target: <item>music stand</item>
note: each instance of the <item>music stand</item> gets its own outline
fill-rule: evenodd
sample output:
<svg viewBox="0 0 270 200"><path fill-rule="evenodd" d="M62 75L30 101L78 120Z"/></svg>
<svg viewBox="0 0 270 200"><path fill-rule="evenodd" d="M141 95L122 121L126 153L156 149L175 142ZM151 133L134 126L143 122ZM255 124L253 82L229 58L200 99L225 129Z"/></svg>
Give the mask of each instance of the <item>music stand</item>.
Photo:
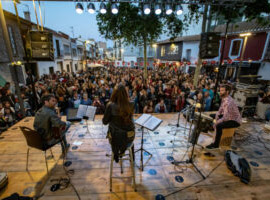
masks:
<svg viewBox="0 0 270 200"><path fill-rule="evenodd" d="M144 140L144 128L149 129L147 130L153 131L157 128L159 127L159 126L162 122L163 121L149 114L144 114L140 116L135 122L137 124L141 127L142 133L141 141L141 145L140 149L137 150L133 153L136 153L140 151L141 153L140 167L139 168L142 172L144 169L144 165L146 165L152 157L153 155L149 152L143 148ZM146 152L149 156L145 164L143 161L143 152Z"/></svg>
<svg viewBox="0 0 270 200"><path fill-rule="evenodd" d="M141 126L142 134L141 141L141 145L140 149L136 150L134 153L134 154L140 151L141 153L140 165L139 170L140 168L143 172L144 169L144 165L146 165L147 165L148 161L149 162L153 155L148 151L143 148L144 140L144 128L145 127ZM145 163L145 164L143 162L143 152L146 152L149 156L149 157Z"/></svg>
<svg viewBox="0 0 270 200"><path fill-rule="evenodd" d="M90 133L88 121L89 117L87 116L83 116L83 118L85 121L87 128L86 134L89 134L90 138L93 140L96 145L97 145L97 143L92 136L92 134Z"/></svg>

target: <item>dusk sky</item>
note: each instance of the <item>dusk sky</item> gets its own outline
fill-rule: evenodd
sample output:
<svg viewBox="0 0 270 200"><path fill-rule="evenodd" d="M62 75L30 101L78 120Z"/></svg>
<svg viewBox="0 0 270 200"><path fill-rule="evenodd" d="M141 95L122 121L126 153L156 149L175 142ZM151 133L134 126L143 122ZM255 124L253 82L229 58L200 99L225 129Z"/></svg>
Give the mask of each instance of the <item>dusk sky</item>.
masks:
<svg viewBox="0 0 270 200"><path fill-rule="evenodd" d="M74 34L75 38L81 35L82 39L94 38L97 41L105 41L105 39L101 37L98 31L98 27L96 21L96 14L92 14L85 12L82 14L77 14L75 10L75 3L71 2L41 2L42 15L44 24L44 26L52 29L56 31L61 31L73 37L72 30L72 26L74 30ZM29 9L24 5L28 5L31 15L31 20L36 23L35 11L34 13L33 3L24 1L18 5L19 16L24 17L23 12ZM8 11L15 13L13 2L2 1L3 3L3 8ZM109 47L112 46L112 41L107 41L107 44ZM39 18L38 2L36 2L36 6ZM98 4L96 4L96 9L98 8ZM86 2L84 5L86 9ZM40 18L39 21L40 24Z"/></svg>
<svg viewBox="0 0 270 200"><path fill-rule="evenodd" d="M82 40L93 38L97 41L105 41L107 42L107 47L112 47L113 43L111 40L107 41L102 37L99 33L98 28L96 21L96 14L91 14L86 11L83 14L77 14L75 10L76 2L41 2L42 15L44 24L44 26L54 30L63 32L73 37L72 28L73 26L74 34L74 38L81 36ZM29 9L31 14L31 20L36 23L36 19L32 1L28 2L24 1L18 5L19 16L24 17L23 12ZM199 34L201 29L200 28L201 25L191 25L191 26L188 32L183 33L183 35L190 35ZM4 9L13 13L15 13L13 2L4 0L2 1ZM37 13L39 18L38 2L36 2ZM88 3L83 3L85 11ZM96 9L99 9L99 4L95 3ZM162 36L161 39L166 39L168 36ZM186 10L184 4L184 13ZM40 24L40 18L39 21Z"/></svg>

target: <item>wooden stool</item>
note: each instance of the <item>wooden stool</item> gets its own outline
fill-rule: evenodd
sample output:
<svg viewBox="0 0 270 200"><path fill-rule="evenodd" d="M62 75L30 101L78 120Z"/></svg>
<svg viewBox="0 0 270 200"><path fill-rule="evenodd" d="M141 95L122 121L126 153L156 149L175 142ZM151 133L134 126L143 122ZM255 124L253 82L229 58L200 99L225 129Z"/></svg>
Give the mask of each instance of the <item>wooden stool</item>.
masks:
<svg viewBox="0 0 270 200"><path fill-rule="evenodd" d="M231 146L232 141L236 128L226 128L228 129L224 129L223 128L222 133L221 139L219 145L221 148L227 148Z"/></svg>
<svg viewBox="0 0 270 200"><path fill-rule="evenodd" d="M135 192L136 192L136 188L135 175L134 162L133 158L134 156L132 150L132 149L134 145L132 142L131 144L129 144L127 149L129 152L130 153L119 156L119 160L121 169L121 174L123 174L123 160L129 160L130 162L130 167L132 172L132 176L124 177L114 177L112 176L113 170L114 157L114 153L112 152L111 158L110 169L110 191L112 191L112 179L115 178L127 178L132 177L133 183L133 187ZM124 156L127 156L128 154L129 158L124 158Z"/></svg>

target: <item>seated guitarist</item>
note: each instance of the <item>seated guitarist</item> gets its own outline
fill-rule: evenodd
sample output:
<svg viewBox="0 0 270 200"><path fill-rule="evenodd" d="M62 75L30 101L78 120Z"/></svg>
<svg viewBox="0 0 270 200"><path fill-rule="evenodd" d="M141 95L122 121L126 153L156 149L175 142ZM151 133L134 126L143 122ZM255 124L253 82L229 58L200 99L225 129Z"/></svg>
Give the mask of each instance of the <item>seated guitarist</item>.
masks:
<svg viewBox="0 0 270 200"><path fill-rule="evenodd" d="M228 85L221 85L220 88L220 96L222 99L221 105L215 117L214 129L216 130L216 137L214 143L211 144L205 147L208 149L214 149L219 147L220 140L222 135L222 130L224 129L231 128L235 128L240 126L242 120L241 117L238 107L231 96L229 95L232 88Z"/></svg>
<svg viewBox="0 0 270 200"><path fill-rule="evenodd" d="M61 121L60 115L56 113L55 107L57 103L57 101L54 95L50 94L49 94L42 97L42 102L43 106L36 112L35 117L34 124L34 128L37 132L41 134L44 141L47 145L52 145L58 143L62 140L61 145L63 154L64 156L69 146L67 143L65 134L70 126L70 122L67 122Z"/></svg>

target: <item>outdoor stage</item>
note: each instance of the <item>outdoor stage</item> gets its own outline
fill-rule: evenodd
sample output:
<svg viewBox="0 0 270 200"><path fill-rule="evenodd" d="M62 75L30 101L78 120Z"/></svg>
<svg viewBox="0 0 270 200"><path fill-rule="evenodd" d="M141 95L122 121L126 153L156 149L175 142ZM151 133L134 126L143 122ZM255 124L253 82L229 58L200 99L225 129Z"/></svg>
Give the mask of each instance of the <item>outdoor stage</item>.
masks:
<svg viewBox="0 0 270 200"><path fill-rule="evenodd" d="M191 165L182 165L176 167L170 163L172 155L176 160L187 159L186 151L188 131L180 130L175 136L166 132L172 129L167 123L176 123L178 114L160 114L155 116L164 120L160 127L154 132L146 132L144 147L154 155L142 173L136 166L136 176L137 192L133 191L131 178L121 179L113 179L113 192L109 192L109 179L110 157L105 156L110 153L110 146L106 138L107 127L102 125L101 116L96 116L95 122L89 123L91 135L85 134L86 126L78 123L72 125L67 135L67 139L71 146L68 153L67 160L73 163L66 169L74 169L75 173L71 175L71 179L82 199L100 200L111 199L129 200L150 199L155 199L158 194L165 196L173 192L190 185L202 179L200 175L195 171ZM205 180L192 187L172 195L167 196L166 199L198 199L202 200L223 199L244 199L263 200L270 199L270 153L269 148L270 134L264 132L263 123L257 122L249 122L242 125L237 131L233 146L237 148L237 152L248 160L252 169L252 180L248 186L243 183L228 170L224 162ZM50 174L48 179L46 175L46 168L43 152L34 149L30 149L29 162L29 172L26 172L26 159L27 147L25 139L18 126L24 126L33 127L33 118L25 118L0 136L0 171L8 173L9 182L7 186L0 194L1 199L16 192L22 195L33 196L39 193L45 193L41 199L48 200L73 200L78 198L70 185L67 189L50 192L51 186L58 182L53 179L66 178L62 165L60 144L53 147L54 159L50 156L50 150L47 154ZM195 152L196 156L195 163L206 177L224 158L223 154L220 150L214 153L215 157L206 157L201 147L197 146ZM204 146L212 141L211 134L200 134L199 144ZM135 150L140 147L141 130L136 126ZM124 161L124 176L130 174L129 161ZM114 174L120 177L120 165L114 163ZM136 153L136 163L140 165L140 153ZM175 139L182 141L175 143L175 149L171 141ZM181 118L181 125L185 126L185 119ZM82 142L82 145L74 145L74 142ZM145 161L149 155L144 154Z"/></svg>

